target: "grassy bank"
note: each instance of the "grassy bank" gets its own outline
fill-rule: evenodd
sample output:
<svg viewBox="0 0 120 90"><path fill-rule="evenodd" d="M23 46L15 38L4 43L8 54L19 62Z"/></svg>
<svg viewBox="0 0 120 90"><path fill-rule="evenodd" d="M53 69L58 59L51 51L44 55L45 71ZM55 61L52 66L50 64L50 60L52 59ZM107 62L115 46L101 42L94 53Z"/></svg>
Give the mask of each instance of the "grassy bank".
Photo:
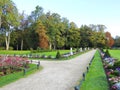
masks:
<svg viewBox="0 0 120 90"><path fill-rule="evenodd" d="M108 90L109 88L109 87L106 76L104 70L100 55L99 56L99 52L97 51L93 60L92 63L89 68L89 72L86 74L85 81L84 80L80 89L81 90Z"/></svg>
<svg viewBox="0 0 120 90"><path fill-rule="evenodd" d="M111 56L112 57L120 60L120 50L109 50L109 52Z"/></svg>
<svg viewBox="0 0 120 90"><path fill-rule="evenodd" d="M41 65L39 69L36 68L38 67L34 64L30 64L30 68L29 68L24 75L23 71L19 72L17 72L3 76L0 76L0 87L4 86L19 79L22 78L26 77L31 74L36 73L34 72L42 70L43 67Z"/></svg>

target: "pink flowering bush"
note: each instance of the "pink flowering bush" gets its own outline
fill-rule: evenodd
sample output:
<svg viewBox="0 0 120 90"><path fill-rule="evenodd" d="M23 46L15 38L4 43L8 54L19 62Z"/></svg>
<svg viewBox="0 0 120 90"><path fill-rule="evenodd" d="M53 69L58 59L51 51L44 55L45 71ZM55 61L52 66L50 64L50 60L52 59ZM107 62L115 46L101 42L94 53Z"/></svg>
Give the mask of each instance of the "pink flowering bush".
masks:
<svg viewBox="0 0 120 90"><path fill-rule="evenodd" d="M23 67L24 68L28 68L28 66L29 62L27 58L18 57L16 56L17 57L11 56L0 56L0 76L3 75L4 75L18 71L21 71Z"/></svg>

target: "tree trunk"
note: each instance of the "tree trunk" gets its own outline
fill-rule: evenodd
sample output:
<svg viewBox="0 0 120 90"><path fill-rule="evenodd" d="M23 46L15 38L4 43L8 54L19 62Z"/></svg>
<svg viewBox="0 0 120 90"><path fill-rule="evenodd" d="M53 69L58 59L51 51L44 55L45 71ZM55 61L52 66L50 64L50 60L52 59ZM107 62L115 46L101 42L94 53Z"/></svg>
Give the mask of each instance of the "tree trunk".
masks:
<svg viewBox="0 0 120 90"><path fill-rule="evenodd" d="M16 48L18 51L18 45L17 43Z"/></svg>
<svg viewBox="0 0 120 90"><path fill-rule="evenodd" d="M56 47L56 44L55 43L53 45L55 51Z"/></svg>
<svg viewBox="0 0 120 90"><path fill-rule="evenodd" d="M1 27L1 23L2 25L1 18L1 14L0 17L0 29Z"/></svg>
<svg viewBox="0 0 120 90"><path fill-rule="evenodd" d="M49 43L49 49L51 50L52 49L52 45L50 41Z"/></svg>
<svg viewBox="0 0 120 90"><path fill-rule="evenodd" d="M21 50L23 50L23 40L22 38L21 45Z"/></svg>
<svg viewBox="0 0 120 90"><path fill-rule="evenodd" d="M8 36L5 36L6 48L6 50L9 50L10 38L10 33L8 33Z"/></svg>

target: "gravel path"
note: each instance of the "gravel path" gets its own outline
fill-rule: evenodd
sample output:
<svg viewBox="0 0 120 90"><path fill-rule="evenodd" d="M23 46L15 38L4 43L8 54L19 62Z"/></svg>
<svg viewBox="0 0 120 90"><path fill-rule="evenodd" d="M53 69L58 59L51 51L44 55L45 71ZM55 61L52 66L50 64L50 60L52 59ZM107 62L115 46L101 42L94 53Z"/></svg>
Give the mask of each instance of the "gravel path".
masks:
<svg viewBox="0 0 120 90"><path fill-rule="evenodd" d="M0 89L1 90L74 90L73 88L78 82L82 77L83 72L87 71L86 70L87 65L88 67L89 62L93 56L96 50L93 50L89 52L81 55L73 59L65 61L41 61L41 65L45 68L41 71L36 73L25 78L23 78L15 82L5 86L1 88Z"/></svg>

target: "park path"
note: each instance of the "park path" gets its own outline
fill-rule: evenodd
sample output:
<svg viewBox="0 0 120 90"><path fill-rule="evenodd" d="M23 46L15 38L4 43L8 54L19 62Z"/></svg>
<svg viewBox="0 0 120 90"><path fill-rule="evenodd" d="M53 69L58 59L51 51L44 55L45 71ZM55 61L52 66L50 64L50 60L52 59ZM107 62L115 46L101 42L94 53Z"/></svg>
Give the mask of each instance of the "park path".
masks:
<svg viewBox="0 0 120 90"><path fill-rule="evenodd" d="M87 67L94 54L96 50L92 50L73 59L64 61L41 61L41 65L45 68L41 71L36 73L29 76L25 78L23 78L17 81L5 86L1 88L0 89L1 90L74 90L74 86L78 84L78 82L82 77L83 72L87 71L86 70L86 66Z"/></svg>

